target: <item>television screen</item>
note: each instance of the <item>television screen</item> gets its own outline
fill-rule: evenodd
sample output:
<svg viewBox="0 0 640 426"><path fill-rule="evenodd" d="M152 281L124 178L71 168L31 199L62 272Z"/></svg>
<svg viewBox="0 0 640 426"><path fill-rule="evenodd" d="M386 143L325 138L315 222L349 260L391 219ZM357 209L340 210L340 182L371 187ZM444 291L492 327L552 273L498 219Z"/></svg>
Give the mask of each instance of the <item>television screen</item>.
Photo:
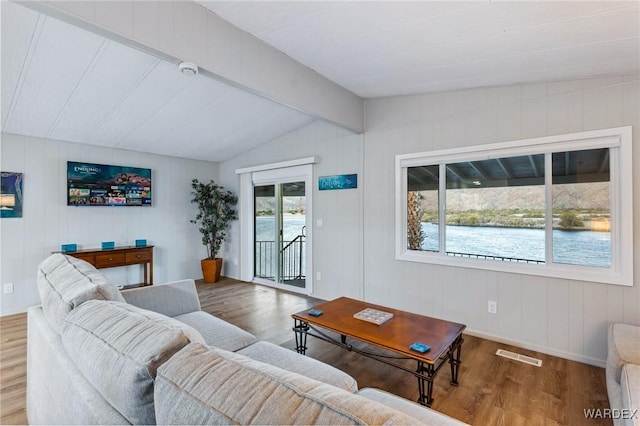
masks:
<svg viewBox="0 0 640 426"><path fill-rule="evenodd" d="M67 166L67 205L72 206L151 206L152 202L151 181L151 169L75 162L68 161Z"/></svg>

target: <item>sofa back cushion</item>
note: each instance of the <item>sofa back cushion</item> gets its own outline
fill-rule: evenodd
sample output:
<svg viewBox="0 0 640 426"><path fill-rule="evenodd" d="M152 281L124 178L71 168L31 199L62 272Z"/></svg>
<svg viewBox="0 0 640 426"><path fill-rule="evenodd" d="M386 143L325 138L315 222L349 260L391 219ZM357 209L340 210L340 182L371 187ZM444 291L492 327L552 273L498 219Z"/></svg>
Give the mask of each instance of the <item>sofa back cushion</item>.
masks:
<svg viewBox="0 0 640 426"><path fill-rule="evenodd" d="M420 421L391 408L338 388L274 366L250 359L242 355L195 343L184 348L158 370L155 387L156 418L159 424L330 424L334 425L351 424L420 424Z"/></svg>
<svg viewBox="0 0 640 426"><path fill-rule="evenodd" d="M44 314L54 330L60 333L63 321L68 313L88 300L109 300L125 302L117 287L110 282L88 262L69 256L57 253L50 256L39 265L37 281Z"/></svg>
<svg viewBox="0 0 640 426"><path fill-rule="evenodd" d="M84 303L69 313L64 321L61 334L63 346L78 369L92 386L132 424L155 424L153 387L157 368L192 340L204 341L198 332L174 319L124 303L92 300Z"/></svg>

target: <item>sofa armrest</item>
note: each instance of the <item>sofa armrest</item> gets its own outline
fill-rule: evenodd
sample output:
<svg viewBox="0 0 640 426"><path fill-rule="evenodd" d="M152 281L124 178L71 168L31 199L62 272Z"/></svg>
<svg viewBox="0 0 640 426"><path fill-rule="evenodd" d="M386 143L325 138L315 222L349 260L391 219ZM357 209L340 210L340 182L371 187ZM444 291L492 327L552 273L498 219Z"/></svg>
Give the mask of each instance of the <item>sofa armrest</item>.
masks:
<svg viewBox="0 0 640 426"><path fill-rule="evenodd" d="M621 378L622 405L623 415L626 421L624 425L633 426L640 426L640 416L639 412L640 408L640 365L634 364L625 364L622 369Z"/></svg>
<svg viewBox="0 0 640 426"><path fill-rule="evenodd" d="M195 283L193 279L187 279L178 281L126 290L122 290L122 295L127 302L138 307L157 312L172 317L196 311L200 311L201 307L196 289Z"/></svg>
<svg viewBox="0 0 640 426"><path fill-rule="evenodd" d="M621 323L613 323L609 325L608 334L608 349L606 365L606 375L613 384L613 380L619 386L621 372L623 365L629 363L636 364L640 364L640 351L637 350L640 346L640 326Z"/></svg>

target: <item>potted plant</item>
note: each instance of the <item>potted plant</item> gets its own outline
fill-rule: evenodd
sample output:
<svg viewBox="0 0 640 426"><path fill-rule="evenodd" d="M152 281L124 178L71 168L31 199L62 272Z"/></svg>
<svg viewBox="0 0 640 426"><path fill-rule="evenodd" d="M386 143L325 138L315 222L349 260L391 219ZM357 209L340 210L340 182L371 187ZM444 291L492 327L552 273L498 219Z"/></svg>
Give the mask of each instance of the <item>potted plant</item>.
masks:
<svg viewBox="0 0 640 426"><path fill-rule="evenodd" d="M237 214L235 208L238 200L236 195L217 184L212 180L208 183L202 183L197 179L193 179L191 183L193 197L190 203L197 204L198 210L195 218L189 222L199 225L199 230L202 235L202 243L207 247L207 258L201 261L204 280L207 283L217 282L220 276L222 265L222 258L218 258L217 254L226 236L226 231L232 221L237 219Z"/></svg>

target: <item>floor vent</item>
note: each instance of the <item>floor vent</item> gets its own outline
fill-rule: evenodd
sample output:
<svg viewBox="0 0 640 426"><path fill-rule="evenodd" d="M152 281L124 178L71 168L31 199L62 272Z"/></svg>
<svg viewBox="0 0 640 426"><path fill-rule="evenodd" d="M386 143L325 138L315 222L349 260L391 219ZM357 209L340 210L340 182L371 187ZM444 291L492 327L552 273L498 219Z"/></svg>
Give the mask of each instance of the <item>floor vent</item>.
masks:
<svg viewBox="0 0 640 426"><path fill-rule="evenodd" d="M531 357L525 355L519 354L502 349L498 349L496 352L496 355L510 359L539 367L542 365L542 360Z"/></svg>

